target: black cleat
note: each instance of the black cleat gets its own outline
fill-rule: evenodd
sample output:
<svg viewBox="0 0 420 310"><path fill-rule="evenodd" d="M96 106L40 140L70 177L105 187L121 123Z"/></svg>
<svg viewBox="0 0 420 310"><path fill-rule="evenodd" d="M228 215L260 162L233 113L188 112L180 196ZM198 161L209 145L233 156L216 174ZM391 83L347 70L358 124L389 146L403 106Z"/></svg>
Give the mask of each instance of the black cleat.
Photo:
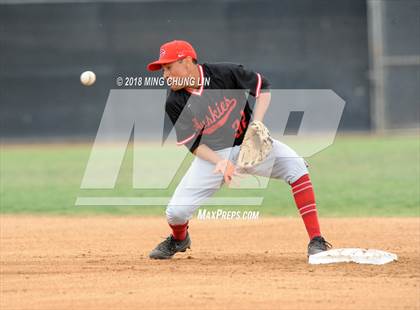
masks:
<svg viewBox="0 0 420 310"><path fill-rule="evenodd" d="M157 245L155 249L154 248L148 256L152 259L168 259L172 258L175 253L180 252L185 252L191 245L191 240L189 236L188 231L186 237L184 240L179 241L174 239L172 235L168 237L162 242Z"/></svg>
<svg viewBox="0 0 420 310"><path fill-rule="evenodd" d="M323 238L324 237L319 236L313 238L308 245L308 256L316 254L321 252L326 251L332 248L332 245Z"/></svg>

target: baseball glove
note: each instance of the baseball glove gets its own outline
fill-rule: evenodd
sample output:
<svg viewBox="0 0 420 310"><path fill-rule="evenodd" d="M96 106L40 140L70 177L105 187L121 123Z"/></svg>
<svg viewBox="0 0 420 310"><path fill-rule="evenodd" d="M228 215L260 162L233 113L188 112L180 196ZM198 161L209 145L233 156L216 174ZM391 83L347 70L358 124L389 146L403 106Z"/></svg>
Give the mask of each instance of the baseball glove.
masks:
<svg viewBox="0 0 420 310"><path fill-rule="evenodd" d="M240 168L250 168L257 165L266 159L272 149L273 141L267 128L262 122L258 121L254 121L250 123L248 128L243 141L241 145L239 155L238 154L237 166Z"/></svg>

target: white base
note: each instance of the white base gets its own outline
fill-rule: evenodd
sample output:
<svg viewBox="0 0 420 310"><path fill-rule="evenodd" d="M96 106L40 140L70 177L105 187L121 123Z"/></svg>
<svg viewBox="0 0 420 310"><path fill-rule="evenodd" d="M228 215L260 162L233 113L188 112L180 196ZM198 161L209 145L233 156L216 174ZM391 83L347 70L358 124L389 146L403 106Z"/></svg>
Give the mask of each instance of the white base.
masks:
<svg viewBox="0 0 420 310"><path fill-rule="evenodd" d="M309 264L328 264L332 263L353 262L360 264L365 264L382 265L396 260L399 258L395 254L379 250L372 249L350 248L343 248L339 249L334 249L309 256Z"/></svg>

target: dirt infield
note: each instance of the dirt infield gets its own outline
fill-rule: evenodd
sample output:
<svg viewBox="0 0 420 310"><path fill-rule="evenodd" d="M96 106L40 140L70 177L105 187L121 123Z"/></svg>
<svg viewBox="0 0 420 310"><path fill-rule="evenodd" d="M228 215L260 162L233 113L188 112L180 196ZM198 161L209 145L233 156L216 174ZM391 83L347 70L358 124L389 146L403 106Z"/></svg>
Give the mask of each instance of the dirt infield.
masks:
<svg viewBox="0 0 420 310"><path fill-rule="evenodd" d="M306 258L306 234L299 218L268 218L255 221L191 221L192 250L167 261L153 261L148 259L148 253L169 231L163 218L117 217L31 217L1 216L1 309L245 309L419 309L420 277L420 218L394 219L322 219L323 229L329 241L336 247L367 247L388 250L399 255L399 262L381 266L347 264L320 266L308 266Z"/></svg>

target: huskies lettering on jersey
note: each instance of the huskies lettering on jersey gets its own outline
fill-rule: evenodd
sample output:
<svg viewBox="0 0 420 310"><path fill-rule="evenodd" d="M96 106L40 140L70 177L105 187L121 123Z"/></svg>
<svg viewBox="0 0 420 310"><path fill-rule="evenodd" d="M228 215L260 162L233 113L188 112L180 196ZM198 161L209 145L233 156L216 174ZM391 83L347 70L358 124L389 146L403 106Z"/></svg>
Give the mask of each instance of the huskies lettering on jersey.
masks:
<svg viewBox="0 0 420 310"><path fill-rule="evenodd" d="M192 121L196 130L200 130L205 127L203 134L209 135L225 124L228 119L230 114L235 108L237 104L237 100L234 98L229 99L225 97L221 102L217 102L213 105L208 107L208 113L200 120L196 118L193 118Z"/></svg>
<svg viewBox="0 0 420 310"><path fill-rule="evenodd" d="M247 70L240 65L229 63L221 64L205 64L199 65L200 75L200 81L207 79L211 82L192 92L186 89L176 91L170 90L167 99L165 107L166 112L164 132L165 138L170 134L171 124L166 125L167 119L172 123L176 130L178 144L184 144L192 153L200 144L204 144L214 151L219 150L241 144L251 116L254 99L248 96L257 97L261 90L269 89L269 83L264 77L255 72Z"/></svg>

